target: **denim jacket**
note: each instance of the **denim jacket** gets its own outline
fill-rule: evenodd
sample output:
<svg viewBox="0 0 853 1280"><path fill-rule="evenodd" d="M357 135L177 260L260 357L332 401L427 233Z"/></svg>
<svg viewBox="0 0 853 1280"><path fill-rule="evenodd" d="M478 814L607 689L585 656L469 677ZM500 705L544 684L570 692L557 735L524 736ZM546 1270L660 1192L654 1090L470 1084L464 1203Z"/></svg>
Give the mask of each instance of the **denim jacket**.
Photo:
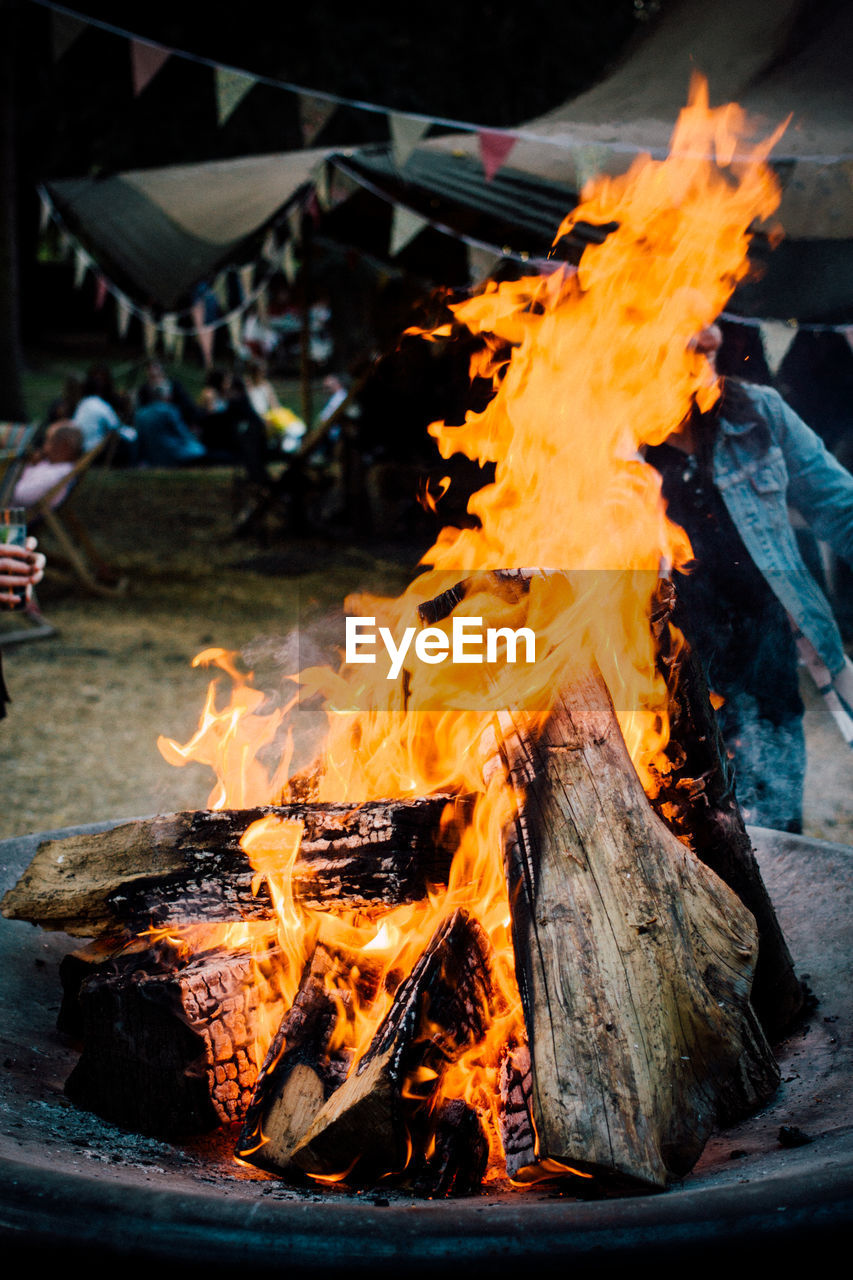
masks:
<svg viewBox="0 0 853 1280"><path fill-rule="evenodd" d="M714 481L751 557L794 622L813 646L833 677L845 664L842 640L829 603L803 562L789 514L789 505L797 509L818 537L853 564L853 477L829 453L818 436L792 411L775 390L764 386L737 384L722 410L714 454Z"/></svg>

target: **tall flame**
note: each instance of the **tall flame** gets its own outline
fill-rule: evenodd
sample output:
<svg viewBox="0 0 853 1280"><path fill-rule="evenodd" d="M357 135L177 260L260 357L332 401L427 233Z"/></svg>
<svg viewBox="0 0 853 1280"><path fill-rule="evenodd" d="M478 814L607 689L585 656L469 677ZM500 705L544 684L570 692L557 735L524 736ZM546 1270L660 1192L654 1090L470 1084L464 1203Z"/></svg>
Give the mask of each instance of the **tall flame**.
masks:
<svg viewBox="0 0 853 1280"><path fill-rule="evenodd" d="M641 778L651 787L648 767L667 743L666 696L658 674L648 616L657 576L686 566L692 554L687 537L665 514L658 474L643 460L643 446L660 442L680 426L694 403L707 410L720 393L711 368L689 341L718 315L746 270L751 225L774 213L778 187L764 161L782 129L760 143L747 142L748 125L737 105L710 110L704 82L696 80L663 162L640 155L622 177L591 180L557 234L559 241L581 222L610 230L603 243L587 248L576 270L558 265L550 274L486 286L482 293L452 307L454 326L482 339L470 374L491 379L495 393L483 412L470 412L460 427L436 421L429 429L444 459L456 452L495 466L494 481L476 493L468 505L477 527L444 528L423 562L431 566L396 600L361 597L347 601L348 611L373 616L396 635L419 625L418 607L462 576L472 583L456 611L500 626L530 626L538 638L536 662L503 668L487 681L482 668L406 663L402 679L390 682L381 667L312 668L299 674L303 697L318 692L324 699L329 727L321 763L320 800L353 802L436 793L477 793L473 817L455 857L447 893L390 912L379 921L311 914L294 903L284 880L275 894L294 985L315 938L354 956L354 977L339 1031L361 1053L387 1008L392 977L408 973L438 923L460 905L478 918L494 948L497 988L491 1033L440 1078L438 1096L465 1097L486 1121L496 1159L501 1153L492 1117L502 1045L524 1038L509 929L510 914L501 856L501 834L515 803L499 774L484 780L482 739L496 707L521 704L543 716L574 670L597 663L611 691L627 743ZM276 731L239 681L240 715L217 721L211 700L191 749L165 744L167 758L211 757L214 739L239 766L236 792L219 783L213 800L233 805L265 788L264 800L277 799L283 770L273 780L258 776L245 748L251 739L267 743ZM294 833L268 829L248 834L244 847L260 875L279 880L295 850ZM496 594L470 575L519 566L560 572L534 575L526 597ZM359 961L383 970L376 1000L362 1008L358 984ZM432 1079L417 1077L408 1086L417 1095Z"/></svg>

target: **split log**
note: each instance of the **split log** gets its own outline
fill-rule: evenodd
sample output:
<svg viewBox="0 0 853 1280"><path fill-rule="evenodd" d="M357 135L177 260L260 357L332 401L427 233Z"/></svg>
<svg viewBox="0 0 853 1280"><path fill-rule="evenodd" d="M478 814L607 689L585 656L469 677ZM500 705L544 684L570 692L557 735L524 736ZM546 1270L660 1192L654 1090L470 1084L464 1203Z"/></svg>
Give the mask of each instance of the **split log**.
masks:
<svg viewBox="0 0 853 1280"><path fill-rule="evenodd" d="M78 1105L128 1129L165 1138L200 1132L242 1119L249 1104L260 1064L255 1037L260 1030L259 1009L263 999L257 984L253 960L247 953L203 952L178 968L162 948L153 948L143 954L115 961L82 984L79 998L83 1029L83 1053L65 1085L66 1095ZM284 1012L280 1001L267 999L265 1012L274 1019Z"/></svg>
<svg viewBox="0 0 853 1280"><path fill-rule="evenodd" d="M658 662L670 695L670 743L666 751L672 766L670 773L659 775L660 789L652 805L667 824L736 894L755 917L759 936L759 949L751 1000L762 1026L772 1041L781 1037L805 1010L806 991L795 973L793 961L760 872L735 794L735 782L700 660L688 644L673 646L668 622L675 606L675 590L671 583L660 582L651 621L658 643Z"/></svg>
<svg viewBox="0 0 853 1280"><path fill-rule="evenodd" d="M292 1152L304 1136L325 1101L343 1082L351 1061L351 1052L343 1048L334 1050L329 1046L343 1008L330 989L338 967L335 958L323 945L318 944L304 970L299 989L272 1042L258 1076L252 1100L246 1115L236 1152L241 1158L263 1169L275 1172L289 1169Z"/></svg>
<svg viewBox="0 0 853 1280"><path fill-rule="evenodd" d="M432 1111L422 1111L416 1119L412 1134L413 1164L406 1181L418 1195L434 1198L458 1197L475 1194L479 1189L488 1164L489 1146L477 1113L461 1099L444 1100Z"/></svg>
<svg viewBox="0 0 853 1280"><path fill-rule="evenodd" d="M410 974L399 987L391 1007L371 1043L342 1086L330 1097L291 1156L293 1163L311 1175L342 1174L360 1179L402 1170L409 1156L407 1134L414 1113L428 1107L444 1067L466 1048L482 1039L490 1014L492 987L487 940L481 928L460 909L441 924ZM403 1097L407 1077L418 1066L421 1078L434 1072L431 1091L414 1100Z"/></svg>
<svg viewBox="0 0 853 1280"><path fill-rule="evenodd" d="M105 936L65 954L59 965L59 975L63 993L61 1006L57 1018L57 1030L75 1039L80 1039L83 1034L83 1016L80 1004L80 993L85 982L98 974L115 971L115 965L129 965L131 955L138 957L150 948L150 941L141 936L127 943Z"/></svg>
<svg viewBox="0 0 853 1280"><path fill-rule="evenodd" d="M298 804L242 810L187 812L129 823L95 835L80 835L42 843L26 872L2 900L2 914L86 938L123 929L133 933L150 925L273 918L274 912L264 884L255 896L252 891L253 871L239 841L250 823L268 815L305 826L293 873L294 897L314 910L387 908L426 897L428 885L446 883L450 863L471 806L467 799L437 796L420 799L369 802L358 806L343 804Z"/></svg>
<svg viewBox="0 0 853 1280"><path fill-rule="evenodd" d="M657 1189L688 1171L700 1154L724 1098L748 1086L751 1096L731 1105L758 1107L778 1085L778 1069L748 1007L757 943L754 920L732 892L685 848L653 813L631 763L603 679L595 672L575 680L535 738L524 716L498 715L500 763L516 791L519 814L504 834L516 963L531 1057L531 1098L538 1167L575 1170Z"/></svg>

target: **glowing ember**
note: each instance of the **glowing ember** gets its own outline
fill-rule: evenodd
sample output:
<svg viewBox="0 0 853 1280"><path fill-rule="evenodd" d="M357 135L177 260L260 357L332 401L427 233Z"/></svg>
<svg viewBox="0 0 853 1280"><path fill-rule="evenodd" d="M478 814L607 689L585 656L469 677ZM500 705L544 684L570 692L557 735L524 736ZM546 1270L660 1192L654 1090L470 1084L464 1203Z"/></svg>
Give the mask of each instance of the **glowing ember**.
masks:
<svg viewBox="0 0 853 1280"><path fill-rule="evenodd" d="M471 377L491 377L495 392L487 408L456 427L436 422L430 429L444 458L456 452L495 466L495 480L470 499L479 527L443 530L423 561L430 566L398 600L359 598L346 602L350 614L371 616L397 636L420 625L417 607L465 576L472 582L454 615L487 620L492 627L531 627L537 638L536 660L487 670L482 666L404 660L400 679L388 680L381 664L299 672L303 697L318 692L325 700L329 727L320 765L319 801L353 802L436 793L476 793L478 801L453 863L448 890L422 903L395 908L378 920L310 912L294 902L287 875L298 848L299 830L273 822L251 827L242 844L255 869L270 884L290 996L316 940L352 958L351 971L333 977L341 1011L337 1035L360 1056L389 1007L395 985L408 974L439 923L459 906L478 919L495 952L495 1012L488 1035L436 1078L432 1067L418 1069L405 1084L410 1096L468 1100L478 1112L490 1137L493 1170L500 1171L501 1148L494 1116L501 1049L525 1038L516 984L500 838L515 803L501 775L484 780L480 741L497 708L519 704L545 717L551 699L575 674L597 663L609 687L632 758L646 786L667 742L666 694L656 666L648 613L656 580L691 559L686 535L666 518L657 473L642 460L642 449L675 431L695 401L706 410L719 394L705 358L689 348L691 336L715 318L748 268L749 227L773 214L779 195L765 160L780 131L758 145L745 142L747 124L736 105L710 111L704 85L697 80L664 162L640 156L623 177L594 179L558 233L559 240L579 221L614 228L603 243L586 249L578 268L497 285L453 307L454 324L482 338ZM262 696L239 677L230 707L217 713L211 691L200 730L185 748L161 739L164 756L177 764L193 758L213 765L219 779L210 804L236 806L287 800L288 755L270 778L257 762L257 751L272 741L287 712L264 713ZM528 594L496 594L476 573L527 565L556 572L532 576ZM199 656L237 675L225 654ZM363 966L374 974L367 1002L360 979ZM344 1179L349 1171L329 1170L326 1180ZM444 339L451 326L425 337Z"/></svg>

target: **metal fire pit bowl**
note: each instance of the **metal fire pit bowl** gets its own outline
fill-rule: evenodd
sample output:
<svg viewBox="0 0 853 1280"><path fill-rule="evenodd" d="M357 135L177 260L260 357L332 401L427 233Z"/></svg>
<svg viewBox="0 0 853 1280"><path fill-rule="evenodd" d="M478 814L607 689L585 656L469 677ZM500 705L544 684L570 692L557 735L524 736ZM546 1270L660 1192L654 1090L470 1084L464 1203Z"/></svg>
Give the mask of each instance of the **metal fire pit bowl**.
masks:
<svg viewBox="0 0 853 1280"><path fill-rule="evenodd" d="M772 1105L736 1128L714 1135L694 1172L665 1193L577 1200L548 1183L526 1192L502 1185L474 1197L450 1201L418 1201L387 1188L360 1194L320 1186L305 1192L236 1165L230 1156L229 1135L175 1145L125 1132L73 1107L61 1091L77 1055L54 1027L61 995L57 967L73 939L0 918L0 1162L0 1256L8 1260L118 1265L120 1276L166 1262L175 1275L304 1275L413 1273L520 1274L517 1267L567 1264L599 1275L635 1264L700 1260L744 1263L747 1254L788 1264L817 1261L831 1240L853 1237L853 965L853 848L755 829L756 850L795 960L819 1001L804 1025L777 1049L784 1080ZM0 842L2 891L15 882L45 834ZM784 1125L810 1139L797 1147L779 1142ZM115 825L103 823L45 835L61 836Z"/></svg>

